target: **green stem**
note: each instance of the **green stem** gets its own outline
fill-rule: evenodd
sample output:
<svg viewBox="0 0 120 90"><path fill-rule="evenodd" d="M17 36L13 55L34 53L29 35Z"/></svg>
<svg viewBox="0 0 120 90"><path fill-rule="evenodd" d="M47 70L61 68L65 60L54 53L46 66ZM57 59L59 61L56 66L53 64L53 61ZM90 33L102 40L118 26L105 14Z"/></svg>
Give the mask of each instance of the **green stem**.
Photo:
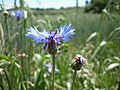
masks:
<svg viewBox="0 0 120 90"><path fill-rule="evenodd" d="M11 42L10 35L10 31L8 25L8 19L6 14L5 16L5 21L7 33L8 39L7 37L9 48L10 50L11 48Z"/></svg>
<svg viewBox="0 0 120 90"><path fill-rule="evenodd" d="M24 0L20 0L20 7L23 8L24 8Z"/></svg>
<svg viewBox="0 0 120 90"><path fill-rule="evenodd" d="M22 26L21 28L20 25L22 25L22 21L20 24L20 19L17 19L18 31L18 35L17 42L18 40L17 45L17 49L19 54L21 54L20 58L17 59L20 59L21 67L22 67L21 72L22 74L20 80L21 78L21 89L23 89L24 88L22 84L23 81L25 81L25 76L24 63L24 56L22 56L23 52L24 52L23 45L23 34L24 34Z"/></svg>
<svg viewBox="0 0 120 90"><path fill-rule="evenodd" d="M29 64L28 66L28 61L29 61L26 56L28 54L27 51L27 45L28 47L27 42L27 38L25 36L27 25L27 19L28 18L24 19L24 28L23 35L24 35L23 39L24 37L23 42L24 44L22 45L26 45L25 46L23 51L25 52L25 64L27 65L24 65L26 73L25 75L25 79L28 79L29 76L28 71L29 71L28 68ZM26 84L26 88L29 88L27 86L27 82Z"/></svg>
<svg viewBox="0 0 120 90"><path fill-rule="evenodd" d="M20 34L19 36L20 32L19 29L20 31L19 26L19 19L17 19L17 34L18 32L17 39L17 53L19 53L19 51L20 45L19 47L20 43Z"/></svg>
<svg viewBox="0 0 120 90"><path fill-rule="evenodd" d="M20 35L21 47L21 55L23 52L23 31L21 27L20 31Z"/></svg>
<svg viewBox="0 0 120 90"><path fill-rule="evenodd" d="M77 71L75 69L73 76L73 81L71 90L74 90L74 84L77 73Z"/></svg>
<svg viewBox="0 0 120 90"><path fill-rule="evenodd" d="M55 75L54 77L55 69L55 55L52 55L52 59L53 67L52 69L53 75L52 88L52 90L54 90L54 85Z"/></svg>
<svg viewBox="0 0 120 90"><path fill-rule="evenodd" d="M24 49L25 53L26 55L27 53L27 45L26 41L27 43L27 38L25 36L27 25L27 19L25 19L24 22L24 30L23 35L24 33L24 38L25 50Z"/></svg>

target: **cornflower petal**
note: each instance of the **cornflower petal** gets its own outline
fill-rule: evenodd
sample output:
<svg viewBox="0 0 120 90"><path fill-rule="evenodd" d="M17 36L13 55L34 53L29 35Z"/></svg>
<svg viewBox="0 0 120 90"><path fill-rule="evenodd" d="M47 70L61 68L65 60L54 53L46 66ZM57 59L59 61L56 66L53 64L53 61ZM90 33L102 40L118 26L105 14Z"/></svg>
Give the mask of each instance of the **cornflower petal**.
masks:
<svg viewBox="0 0 120 90"><path fill-rule="evenodd" d="M46 42L45 42L42 47L44 51L46 48L48 43Z"/></svg>
<svg viewBox="0 0 120 90"><path fill-rule="evenodd" d="M73 29L71 26L71 24L67 25L65 25L60 27L60 34L65 34L69 32L70 30L74 30Z"/></svg>
<svg viewBox="0 0 120 90"><path fill-rule="evenodd" d="M60 33L58 34L59 38L60 36L64 37L62 39L67 41L71 39L68 38L73 35L75 30L75 28L74 30L71 26L71 23L70 25L66 26L68 25L65 25L61 27L60 28Z"/></svg>
<svg viewBox="0 0 120 90"><path fill-rule="evenodd" d="M30 29L27 29L27 34L24 34L27 36L32 38L37 42L35 43L43 42L47 42L48 35L49 35L46 31L40 32L38 31L36 27L32 28L31 26Z"/></svg>

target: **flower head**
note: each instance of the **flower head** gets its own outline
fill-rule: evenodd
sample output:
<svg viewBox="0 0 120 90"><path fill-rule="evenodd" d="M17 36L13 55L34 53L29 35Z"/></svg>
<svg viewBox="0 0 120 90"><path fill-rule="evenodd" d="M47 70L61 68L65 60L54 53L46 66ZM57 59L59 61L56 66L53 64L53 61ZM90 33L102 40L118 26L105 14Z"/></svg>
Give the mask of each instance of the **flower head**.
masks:
<svg viewBox="0 0 120 90"><path fill-rule="evenodd" d="M44 42L43 49L46 49L47 45L48 47L48 48L52 49L55 48L55 43L61 44L63 40L67 41L71 39L68 38L73 35L75 30L75 29L70 26L72 25L63 25L65 26L61 26L58 30L55 30L47 32L44 30L42 31L44 32L39 32L36 27L32 28L31 26L30 29L27 29L27 34L25 35L31 38L33 38L36 43L43 42Z"/></svg>
<svg viewBox="0 0 120 90"><path fill-rule="evenodd" d="M87 60L82 56L82 55L78 54L73 58L71 66L73 70L80 70L83 65L84 64L85 64Z"/></svg>
<svg viewBox="0 0 120 90"><path fill-rule="evenodd" d="M21 10L17 10L12 12L11 11L11 15L16 17L19 18L23 18L24 16L24 12Z"/></svg>

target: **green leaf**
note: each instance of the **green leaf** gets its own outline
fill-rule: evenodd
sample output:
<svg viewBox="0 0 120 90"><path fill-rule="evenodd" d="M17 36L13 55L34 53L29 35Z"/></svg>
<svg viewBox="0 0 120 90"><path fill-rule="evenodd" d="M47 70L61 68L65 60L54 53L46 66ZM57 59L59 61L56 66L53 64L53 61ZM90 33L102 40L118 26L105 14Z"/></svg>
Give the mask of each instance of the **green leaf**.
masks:
<svg viewBox="0 0 120 90"><path fill-rule="evenodd" d="M97 36L97 32L95 32L91 34L86 41L87 42L88 42L96 36Z"/></svg>
<svg viewBox="0 0 120 90"><path fill-rule="evenodd" d="M2 70L4 69L0 68L0 72L4 71Z"/></svg>
<svg viewBox="0 0 120 90"><path fill-rule="evenodd" d="M35 88L34 86L35 90L45 90L45 83L43 74L44 74L42 70L36 73L37 75L35 77L36 81L35 79Z"/></svg>
<svg viewBox="0 0 120 90"><path fill-rule="evenodd" d="M7 61L12 61L8 58L10 57L5 56L7 55L0 54L0 59L3 59Z"/></svg>
<svg viewBox="0 0 120 90"><path fill-rule="evenodd" d="M112 69L120 65L119 63L113 63L109 65L108 66L106 69L107 71Z"/></svg>
<svg viewBox="0 0 120 90"><path fill-rule="evenodd" d="M117 28L110 33L109 39L111 39L115 38L115 35L116 37L120 30L120 27Z"/></svg>

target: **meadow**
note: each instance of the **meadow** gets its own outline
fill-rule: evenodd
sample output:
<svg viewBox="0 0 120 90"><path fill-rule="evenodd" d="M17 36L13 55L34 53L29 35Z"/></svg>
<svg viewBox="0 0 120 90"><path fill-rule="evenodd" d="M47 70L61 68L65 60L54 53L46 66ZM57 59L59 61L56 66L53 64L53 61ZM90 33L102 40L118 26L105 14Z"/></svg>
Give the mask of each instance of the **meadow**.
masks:
<svg viewBox="0 0 120 90"><path fill-rule="evenodd" d="M11 11L5 12L4 10L0 12L0 90L51 90L52 73L48 71L46 64L52 63L52 57L47 50L43 50L42 47L43 43L36 44L34 40L25 36L27 32L26 29L32 27L36 26L39 31L43 31L43 29L48 31L56 29L63 25L71 24L76 30L74 35L70 37L72 39L68 42L64 42L60 45L57 45L57 52L55 64L56 71L55 72L55 83L54 90L70 90L72 85L73 78L73 74L74 70L71 67L71 62L73 58L76 54L80 54L86 58L87 62L77 73L74 84L74 90L120 90L120 11L115 11L109 12L109 4L101 14L93 13L84 13L84 7L79 8L76 14L76 8L68 8L57 10L51 9L43 10L45 9L40 9L20 8L27 12L26 17L19 19L10 15Z"/></svg>

